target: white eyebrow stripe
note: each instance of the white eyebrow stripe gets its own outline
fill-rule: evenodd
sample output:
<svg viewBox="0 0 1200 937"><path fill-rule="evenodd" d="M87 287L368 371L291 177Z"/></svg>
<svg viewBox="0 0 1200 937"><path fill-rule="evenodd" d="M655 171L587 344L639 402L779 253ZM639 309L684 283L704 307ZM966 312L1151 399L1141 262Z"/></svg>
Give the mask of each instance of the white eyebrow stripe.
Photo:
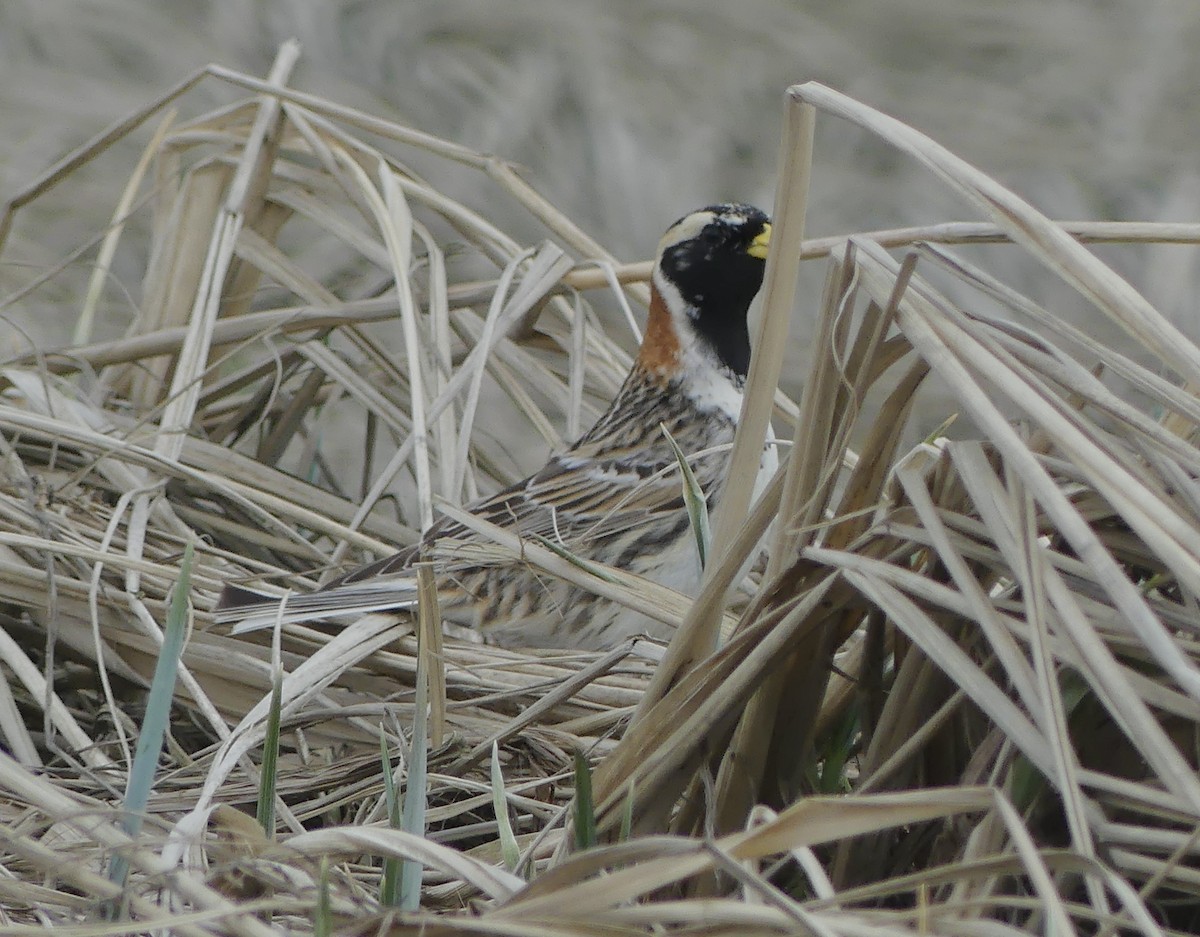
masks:
<svg viewBox="0 0 1200 937"><path fill-rule="evenodd" d="M714 212L702 210L691 213L669 228L660 241L658 247L659 254L670 247L696 237L708 225L714 222L717 217Z"/></svg>

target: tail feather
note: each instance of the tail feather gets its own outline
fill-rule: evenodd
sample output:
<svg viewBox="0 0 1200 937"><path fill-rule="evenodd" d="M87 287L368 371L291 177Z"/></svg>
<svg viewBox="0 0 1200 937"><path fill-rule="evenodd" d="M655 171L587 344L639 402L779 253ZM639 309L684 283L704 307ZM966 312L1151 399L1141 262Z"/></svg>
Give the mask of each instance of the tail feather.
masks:
<svg viewBox="0 0 1200 937"><path fill-rule="evenodd" d="M213 611L217 624L235 624L230 633L236 635L275 626L277 621L285 624L373 612L413 608L417 601L416 583L410 579L330 588L315 592L284 597L262 593L232 585L225 586Z"/></svg>

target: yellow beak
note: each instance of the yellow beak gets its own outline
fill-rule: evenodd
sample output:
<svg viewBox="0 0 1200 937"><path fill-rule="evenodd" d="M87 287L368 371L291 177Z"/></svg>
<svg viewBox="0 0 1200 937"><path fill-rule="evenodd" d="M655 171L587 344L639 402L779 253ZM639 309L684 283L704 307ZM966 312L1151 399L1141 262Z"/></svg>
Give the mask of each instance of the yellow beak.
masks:
<svg viewBox="0 0 1200 937"><path fill-rule="evenodd" d="M747 249L747 253L751 256L756 258L765 260L768 254L771 232L771 227L770 223L764 224L762 232L754 238Z"/></svg>

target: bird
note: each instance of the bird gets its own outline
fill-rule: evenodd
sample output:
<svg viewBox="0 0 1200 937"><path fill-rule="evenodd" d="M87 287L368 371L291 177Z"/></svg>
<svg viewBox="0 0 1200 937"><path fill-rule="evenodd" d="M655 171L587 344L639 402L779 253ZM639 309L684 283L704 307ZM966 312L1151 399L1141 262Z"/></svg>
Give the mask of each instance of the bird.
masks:
<svg viewBox="0 0 1200 937"><path fill-rule="evenodd" d="M468 512L530 540L549 542L584 560L624 569L691 596L700 588L701 562L686 504L676 447L683 453L711 511L720 500L751 357L748 311L762 284L771 233L770 217L752 205L724 202L693 211L671 225L660 240L651 277L649 313L639 353L610 406L581 438L527 478L465 506ZM345 574L316 591L288 598L281 621L291 622L415 606L414 563L435 554L440 611L445 621L477 631L485 642L509 646L604 650L638 634L668 640L672 628L635 610L543 573L515 559L480 562L478 550L458 563L446 544L478 542L478 536L444 514L425 531L419 543ZM228 584L214 610L218 622L237 622L234 633L272 626L279 615L280 598ZM762 488L778 464L774 445L765 445L755 489Z"/></svg>

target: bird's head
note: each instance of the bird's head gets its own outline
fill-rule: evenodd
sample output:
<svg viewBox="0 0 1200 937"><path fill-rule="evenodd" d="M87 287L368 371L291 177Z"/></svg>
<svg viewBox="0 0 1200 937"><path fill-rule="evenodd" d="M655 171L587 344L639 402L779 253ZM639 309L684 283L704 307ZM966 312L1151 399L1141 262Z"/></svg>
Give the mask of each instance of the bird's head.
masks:
<svg viewBox="0 0 1200 937"><path fill-rule="evenodd" d="M767 214L749 205L730 203L711 206L688 214L669 227L660 242L653 274L650 316L639 359L641 367L668 378L682 368L704 361L743 379L749 368L750 347L746 313L762 283L771 228Z"/></svg>

